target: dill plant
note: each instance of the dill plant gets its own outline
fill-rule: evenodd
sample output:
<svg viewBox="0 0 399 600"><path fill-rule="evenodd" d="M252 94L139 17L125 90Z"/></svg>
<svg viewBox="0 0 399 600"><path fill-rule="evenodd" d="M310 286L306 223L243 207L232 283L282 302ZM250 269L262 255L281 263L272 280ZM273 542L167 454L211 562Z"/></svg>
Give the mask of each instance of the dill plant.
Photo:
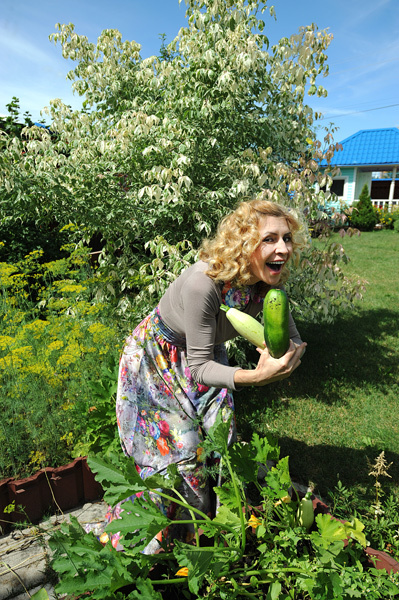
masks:
<svg viewBox="0 0 399 600"><path fill-rule="evenodd" d="M117 330L110 320L109 306L93 302L93 272L90 267L88 251L68 249L66 257L47 263L41 262L43 251L32 251L23 260L13 264L0 263L0 383L2 390L0 402L2 413L0 428L0 442L3 450L0 457L0 477L23 477L44 466L57 466L71 460L74 448L84 435L90 407L93 403L91 383L101 377L101 367L119 354Z"/></svg>

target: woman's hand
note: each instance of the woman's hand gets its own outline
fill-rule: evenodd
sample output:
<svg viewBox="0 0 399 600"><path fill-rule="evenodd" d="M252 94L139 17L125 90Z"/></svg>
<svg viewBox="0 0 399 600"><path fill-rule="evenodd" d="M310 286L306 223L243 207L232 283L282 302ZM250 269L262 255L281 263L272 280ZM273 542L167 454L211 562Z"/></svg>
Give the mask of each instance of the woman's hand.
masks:
<svg viewBox="0 0 399 600"><path fill-rule="evenodd" d="M306 347L306 343L297 345L291 340L289 348L285 354L280 358L276 359L271 356L267 348L256 348L260 354L258 363L255 369L251 370L240 369L235 372L234 381L237 387L253 385L256 386L262 386L272 382L281 380L289 377L292 373L301 363L301 357Z"/></svg>

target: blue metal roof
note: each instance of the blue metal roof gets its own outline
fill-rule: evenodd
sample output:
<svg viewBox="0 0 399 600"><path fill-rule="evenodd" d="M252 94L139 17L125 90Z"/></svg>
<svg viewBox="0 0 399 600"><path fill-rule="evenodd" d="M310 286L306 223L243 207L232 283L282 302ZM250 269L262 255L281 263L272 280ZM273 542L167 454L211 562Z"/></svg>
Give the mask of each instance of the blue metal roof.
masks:
<svg viewBox="0 0 399 600"><path fill-rule="evenodd" d="M399 165L399 129L394 127L392 128L386 128L365 130L361 130L340 142L344 150L336 151L331 162L332 166L366 166L389 165ZM327 161L322 161L321 166L327 166Z"/></svg>

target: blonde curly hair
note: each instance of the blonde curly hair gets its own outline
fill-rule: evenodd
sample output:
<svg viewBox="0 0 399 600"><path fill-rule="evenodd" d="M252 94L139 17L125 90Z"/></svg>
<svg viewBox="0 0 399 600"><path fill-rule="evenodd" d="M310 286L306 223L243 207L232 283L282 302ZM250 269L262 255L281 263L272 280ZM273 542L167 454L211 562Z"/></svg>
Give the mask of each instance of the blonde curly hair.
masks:
<svg viewBox="0 0 399 600"><path fill-rule="evenodd" d="M209 267L206 274L217 282L229 282L238 287L245 287L252 277L250 266L250 258L261 242L259 227L260 218L269 216L285 218L292 235L293 251L291 259L295 261L299 258L299 251L303 245L301 224L298 219L290 209L274 202L260 198L241 202L234 211L221 220L214 238L204 240L199 251L199 258L208 263ZM288 279L289 271L285 266L281 279L282 283ZM260 284L260 288L268 288L268 286Z"/></svg>

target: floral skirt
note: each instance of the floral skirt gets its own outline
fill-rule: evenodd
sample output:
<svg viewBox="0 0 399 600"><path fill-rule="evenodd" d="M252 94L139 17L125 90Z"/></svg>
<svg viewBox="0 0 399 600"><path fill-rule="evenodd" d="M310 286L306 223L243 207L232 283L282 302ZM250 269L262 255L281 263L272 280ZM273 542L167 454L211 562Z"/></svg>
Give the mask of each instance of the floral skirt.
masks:
<svg viewBox="0 0 399 600"><path fill-rule="evenodd" d="M209 387L197 383L192 379L186 356L185 340L167 327L161 319L158 307L140 323L126 342L120 364L116 409L119 433L123 452L134 459L138 471L143 479L155 473L166 474L167 465L175 463L182 478L181 492L189 504L206 513L211 511L209 484L201 457L201 443L210 427L215 423L216 417L220 412L224 421L230 420L234 410L232 394L228 389ZM186 518L176 514L176 505L166 505L158 496L153 498L162 512L169 517ZM228 364L226 351L223 344L215 347L214 360L222 364ZM108 511L106 519L108 523L118 517L121 509L119 505ZM236 433L233 418L228 443L234 441ZM114 547L119 543L119 537L116 533L112 540ZM152 553L159 545L150 544L147 551Z"/></svg>

